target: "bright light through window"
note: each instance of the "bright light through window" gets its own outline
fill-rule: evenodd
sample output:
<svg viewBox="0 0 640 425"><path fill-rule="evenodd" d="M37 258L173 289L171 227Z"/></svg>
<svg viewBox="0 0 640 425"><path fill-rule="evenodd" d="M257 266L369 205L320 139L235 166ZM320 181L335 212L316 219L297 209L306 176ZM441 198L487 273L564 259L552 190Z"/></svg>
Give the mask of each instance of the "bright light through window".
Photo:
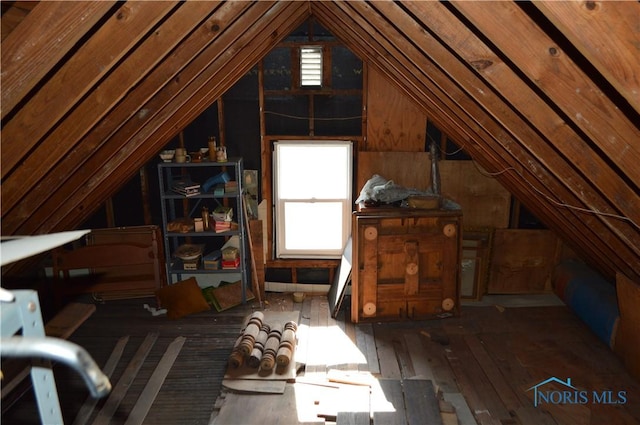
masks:
<svg viewBox="0 0 640 425"><path fill-rule="evenodd" d="M280 141L275 143L275 173L276 227L276 253L279 258L339 258L350 233L352 162L352 147L350 142L334 141Z"/></svg>
<svg viewBox="0 0 640 425"><path fill-rule="evenodd" d="M300 64L301 76L300 81L301 86L322 86L322 47L318 46L307 46L300 49Z"/></svg>
<svg viewBox="0 0 640 425"><path fill-rule="evenodd" d="M289 250L331 250L339 246L342 251L342 204L337 202L287 202L284 206L284 214L286 222L285 231L285 245Z"/></svg>

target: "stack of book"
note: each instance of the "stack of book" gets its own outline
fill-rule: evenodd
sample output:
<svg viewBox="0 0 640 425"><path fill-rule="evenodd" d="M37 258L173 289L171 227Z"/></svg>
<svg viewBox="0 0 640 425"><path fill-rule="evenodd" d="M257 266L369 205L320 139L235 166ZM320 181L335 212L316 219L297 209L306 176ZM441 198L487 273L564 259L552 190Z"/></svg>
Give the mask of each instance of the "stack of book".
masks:
<svg viewBox="0 0 640 425"><path fill-rule="evenodd" d="M237 257L233 260L223 260L222 263L222 268L223 270L230 269L236 269L239 267L240 263L240 259L241 258Z"/></svg>
<svg viewBox="0 0 640 425"><path fill-rule="evenodd" d="M227 247L222 250L222 260L221 264L223 269L237 269L240 264L239 252L237 248L233 247Z"/></svg>
<svg viewBox="0 0 640 425"><path fill-rule="evenodd" d="M233 230L233 225L232 221L233 213L233 209L229 207L223 205L216 207L212 213L212 216L214 220L214 228L215 232L227 232Z"/></svg>
<svg viewBox="0 0 640 425"><path fill-rule="evenodd" d="M220 196L220 197L224 196L224 184L219 184L214 187L214 196Z"/></svg>
<svg viewBox="0 0 640 425"><path fill-rule="evenodd" d="M192 196L200 194L200 184L194 182L189 179L181 179L173 182L171 190L186 197Z"/></svg>
<svg viewBox="0 0 640 425"><path fill-rule="evenodd" d="M215 226L214 225L214 230L216 233L227 232L231 230L231 224L233 223L226 221L222 221L214 220Z"/></svg>
<svg viewBox="0 0 640 425"><path fill-rule="evenodd" d="M237 181L229 181L224 184L225 193L231 194L232 193L237 193L238 188Z"/></svg>

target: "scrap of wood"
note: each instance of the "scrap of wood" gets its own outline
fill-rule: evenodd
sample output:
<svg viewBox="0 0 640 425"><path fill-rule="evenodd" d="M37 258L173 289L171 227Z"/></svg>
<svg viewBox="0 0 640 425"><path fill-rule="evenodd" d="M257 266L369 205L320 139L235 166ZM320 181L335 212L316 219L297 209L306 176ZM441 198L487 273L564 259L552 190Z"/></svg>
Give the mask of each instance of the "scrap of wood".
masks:
<svg viewBox="0 0 640 425"><path fill-rule="evenodd" d="M248 393L271 394L283 394L287 383L285 380L260 380L238 379L224 379L222 385L227 389L239 393Z"/></svg>
<svg viewBox="0 0 640 425"><path fill-rule="evenodd" d="M166 350L163 356L159 362L128 417L124 425L141 425L146 417L162 386L166 377L171 369L187 338L181 337L177 337L169 346Z"/></svg>
<svg viewBox="0 0 640 425"><path fill-rule="evenodd" d="M404 395L407 419L408 424L416 424L421 423L437 425L442 424L442 420L440 414L439 404L433 388L433 383L429 380L403 380L402 384Z"/></svg>
<svg viewBox="0 0 640 425"><path fill-rule="evenodd" d="M420 331L420 333L428 338L432 341L440 344L441 345L449 345L449 338L445 335L435 332L437 333L430 333L426 331Z"/></svg>
<svg viewBox="0 0 640 425"><path fill-rule="evenodd" d="M461 393L444 393L443 396L444 400L453 405L456 411L456 413L460 425L478 425L464 397Z"/></svg>
<svg viewBox="0 0 640 425"><path fill-rule="evenodd" d="M103 373L110 379L114 371L123 354L126 345L129 339L129 335L119 339L110 356L102 369ZM99 399L89 396L81 407L77 415L73 425L83 425L87 423L95 407L98 403Z"/></svg>
<svg viewBox="0 0 640 425"><path fill-rule="evenodd" d="M69 303L45 325L45 334L49 336L66 339L97 310L95 304L80 303Z"/></svg>
<svg viewBox="0 0 640 425"><path fill-rule="evenodd" d="M458 425L458 419L455 408L451 403L441 399L438 400L439 403L440 413L443 425Z"/></svg>
<svg viewBox="0 0 640 425"><path fill-rule="evenodd" d="M158 333L149 333L146 337L123 373L120 379L113 389L110 395L92 425L105 425L109 424L113 415L124 398L128 390L156 341L158 337Z"/></svg>
<svg viewBox="0 0 640 425"><path fill-rule="evenodd" d="M249 228L250 234L248 235L252 245L251 250L252 256L255 260L257 283L262 301L266 303L265 282L265 266L263 246L263 226L261 220L249 220Z"/></svg>
<svg viewBox="0 0 640 425"><path fill-rule="evenodd" d="M251 278L254 291L259 303L262 309L263 306L262 299L262 293L258 277L258 273L254 245L251 232L251 228L249 220L247 211L246 202L242 202L243 212L243 217L245 225L245 229L247 233L247 239L249 246L250 256L251 274Z"/></svg>
<svg viewBox="0 0 640 425"><path fill-rule="evenodd" d="M369 372L349 371L345 371L334 369L330 369L327 374L327 378L330 382L334 382L354 385L367 386L371 386L375 379Z"/></svg>
<svg viewBox="0 0 640 425"><path fill-rule="evenodd" d="M340 385L336 383L332 383L325 379L310 378L304 377L297 377L295 383L298 384L313 385L337 389L340 388Z"/></svg>
<svg viewBox="0 0 640 425"><path fill-rule="evenodd" d="M374 424L399 425L407 425L406 413L404 407L404 397L402 389L402 382L398 379L380 379L377 386L372 388L371 401L371 407ZM402 406L402 408L397 407Z"/></svg>

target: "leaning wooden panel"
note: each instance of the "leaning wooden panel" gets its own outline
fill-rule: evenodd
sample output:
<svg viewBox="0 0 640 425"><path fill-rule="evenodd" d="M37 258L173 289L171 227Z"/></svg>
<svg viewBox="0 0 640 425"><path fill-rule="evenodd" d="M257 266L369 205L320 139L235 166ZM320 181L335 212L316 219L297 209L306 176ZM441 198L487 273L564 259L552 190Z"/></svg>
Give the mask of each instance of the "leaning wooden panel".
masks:
<svg viewBox="0 0 640 425"><path fill-rule="evenodd" d="M159 226L151 225L149 226L135 226L94 229L87 235L87 241L89 245L122 244L134 244L151 247L155 255L146 262L134 265L123 265L101 269L93 269L94 273L100 273L102 277L111 279L122 278L133 276L145 276L153 277L158 273L158 280L162 281L161 287L165 285L164 278L163 244Z"/></svg>
<svg viewBox="0 0 640 425"><path fill-rule="evenodd" d="M507 228L509 224L509 218L511 206L511 193L495 178L490 176L474 161L458 161L451 160L439 162L441 178L441 189L443 194L458 203L465 212L465 227L480 227Z"/></svg>
<svg viewBox="0 0 640 425"><path fill-rule="evenodd" d="M552 270L556 263L560 250L560 244L556 235L548 230L514 229L496 229L494 236L488 290L488 294L527 293L542 293L551 291L551 276Z"/></svg>

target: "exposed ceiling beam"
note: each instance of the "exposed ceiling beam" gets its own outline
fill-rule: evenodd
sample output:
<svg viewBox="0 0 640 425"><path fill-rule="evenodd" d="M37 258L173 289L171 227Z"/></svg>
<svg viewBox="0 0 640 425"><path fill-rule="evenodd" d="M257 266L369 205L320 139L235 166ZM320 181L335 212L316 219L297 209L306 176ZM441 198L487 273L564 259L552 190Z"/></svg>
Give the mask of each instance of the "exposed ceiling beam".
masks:
<svg viewBox="0 0 640 425"><path fill-rule="evenodd" d="M532 2L570 41L587 59L621 94L633 107L636 111L640 113L640 47L640 31L638 27L640 19L637 2L629 1L608 2L604 1L544 1L536 0Z"/></svg>
<svg viewBox="0 0 640 425"><path fill-rule="evenodd" d="M526 14L516 2L493 2L491 9L481 2L453 1L451 4L481 33L497 47L513 64L565 114L567 122L584 132L590 139L628 178L635 186L636 193L640 192L640 146L637 142L640 138L640 130L624 114L620 109L571 58L558 43L553 40ZM496 22L509 22L509 25L496 25Z"/></svg>
<svg viewBox="0 0 640 425"><path fill-rule="evenodd" d="M2 41L1 70L1 89L0 100L2 119L35 87L47 73L51 71L79 40L92 29L94 25L110 12L116 1L104 1L95 2L51 2L43 7L36 7L21 21L19 26ZM20 2L37 6L39 2Z"/></svg>

